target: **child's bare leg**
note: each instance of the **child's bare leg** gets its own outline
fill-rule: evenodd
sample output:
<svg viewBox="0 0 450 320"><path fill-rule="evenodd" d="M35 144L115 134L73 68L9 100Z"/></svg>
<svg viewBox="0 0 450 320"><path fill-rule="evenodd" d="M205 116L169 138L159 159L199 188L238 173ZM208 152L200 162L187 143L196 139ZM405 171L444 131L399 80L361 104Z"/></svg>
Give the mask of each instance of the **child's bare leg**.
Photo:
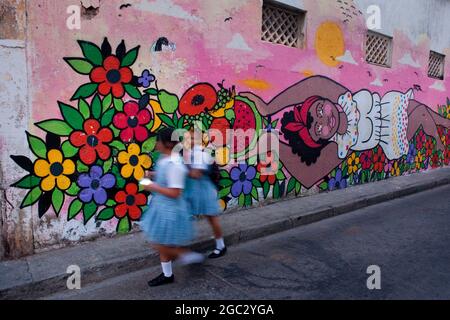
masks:
<svg viewBox="0 0 450 320"><path fill-rule="evenodd" d="M208 221L212 228L214 236L217 239L222 238L223 236L222 230L220 224L219 217L215 216L207 216Z"/></svg>
<svg viewBox="0 0 450 320"><path fill-rule="evenodd" d="M437 125L444 125L446 124L450 126L450 123L445 123L447 122L441 120L439 115L433 115L434 113L429 108L424 105L417 105L409 114L409 119L408 123L407 136L408 140L411 140L421 125L426 134L435 138L436 142L436 148L439 150L444 150L445 148L438 133ZM435 123L437 119L440 123Z"/></svg>

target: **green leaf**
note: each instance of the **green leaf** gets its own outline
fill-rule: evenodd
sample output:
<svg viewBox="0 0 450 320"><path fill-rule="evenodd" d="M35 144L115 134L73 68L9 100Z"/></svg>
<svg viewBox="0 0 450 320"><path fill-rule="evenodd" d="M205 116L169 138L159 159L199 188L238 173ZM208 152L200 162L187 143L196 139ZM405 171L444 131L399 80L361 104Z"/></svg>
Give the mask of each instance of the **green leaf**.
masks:
<svg viewBox="0 0 450 320"><path fill-rule="evenodd" d="M278 199L280 196L280 187L278 182L275 182L274 186L273 184L273 197L274 199Z"/></svg>
<svg viewBox="0 0 450 320"><path fill-rule="evenodd" d="M61 102L58 102L59 107L62 115L64 119L70 126L76 130L81 130L83 129L83 125L84 119L80 112L76 109L68 105Z"/></svg>
<svg viewBox="0 0 450 320"><path fill-rule="evenodd" d="M91 105L92 115L95 119L99 119L101 114L102 109L101 102L99 95L95 95L95 96L92 101Z"/></svg>
<svg viewBox="0 0 450 320"><path fill-rule="evenodd" d="M59 215L61 209L64 202L64 194L63 192L56 188L55 188L52 194L52 202L53 208L57 216Z"/></svg>
<svg viewBox="0 0 450 320"><path fill-rule="evenodd" d="M68 213L68 221L72 220L78 214L82 208L83 204L79 199L74 199L69 206Z"/></svg>
<svg viewBox="0 0 450 320"><path fill-rule="evenodd" d="M143 144L141 149L142 153L148 153L154 150L156 143L156 137L154 136L149 138L143 143Z"/></svg>
<svg viewBox="0 0 450 320"><path fill-rule="evenodd" d="M296 184L296 179L292 177L289 180L287 188L287 193L285 194L287 194L291 193L294 189Z"/></svg>
<svg viewBox="0 0 450 320"><path fill-rule="evenodd" d="M231 186L229 186L219 190L218 194L218 198L220 199L224 197L229 195L231 190Z"/></svg>
<svg viewBox="0 0 450 320"><path fill-rule="evenodd" d="M71 101L76 100L82 98L87 98L93 95L97 89L98 88L98 84L96 83L87 83L79 87L72 97L71 100Z"/></svg>
<svg viewBox="0 0 450 320"><path fill-rule="evenodd" d="M252 204L252 197L251 195L247 195L246 194L245 199L244 205L247 207L251 206Z"/></svg>
<svg viewBox="0 0 450 320"><path fill-rule="evenodd" d="M302 186L300 182L298 181L296 181L295 189L296 193L297 196L299 194L301 190L301 186Z"/></svg>
<svg viewBox="0 0 450 320"><path fill-rule="evenodd" d="M82 50L84 57L89 61L96 66L98 66L102 65L103 61L103 57L100 48L97 47L94 43L80 40L78 42Z"/></svg>
<svg viewBox="0 0 450 320"><path fill-rule="evenodd" d="M242 207L245 206L245 195L242 193L241 193L238 198L238 205Z"/></svg>
<svg viewBox="0 0 450 320"><path fill-rule="evenodd" d="M111 199L108 199L106 203L107 208L108 207L112 207L116 205L117 204L115 200Z"/></svg>
<svg viewBox="0 0 450 320"><path fill-rule="evenodd" d="M167 125L168 126L174 128L172 127L176 127L175 126L171 118L164 114L159 114L158 116L160 117L161 121Z"/></svg>
<svg viewBox="0 0 450 320"><path fill-rule="evenodd" d="M71 186L65 191L66 193L67 194L71 196L77 196L80 190L80 189L76 183L77 182L72 182Z"/></svg>
<svg viewBox="0 0 450 320"><path fill-rule="evenodd" d="M223 178L229 178L230 176L229 172L226 170L220 170L220 176Z"/></svg>
<svg viewBox="0 0 450 320"><path fill-rule="evenodd" d="M230 121L234 120L235 118L235 113L233 109L229 109L225 111L225 118Z"/></svg>
<svg viewBox="0 0 450 320"><path fill-rule="evenodd" d="M89 167L84 164L79 160L77 162L77 171L80 173L88 172L89 171Z"/></svg>
<svg viewBox="0 0 450 320"><path fill-rule="evenodd" d="M42 179L31 174L24 177L20 180L13 184L12 187L20 188L25 189L31 189L37 186L39 186L41 180Z"/></svg>
<svg viewBox="0 0 450 320"><path fill-rule="evenodd" d="M73 130L73 128L68 125L65 121L56 119L52 119L43 121L34 124L44 131L49 132L55 134L59 136L69 136L70 134Z"/></svg>
<svg viewBox="0 0 450 320"><path fill-rule="evenodd" d="M282 170L280 169L279 169L276 174L276 178L279 180L283 180L287 178L286 177Z"/></svg>
<svg viewBox="0 0 450 320"><path fill-rule="evenodd" d="M103 167L103 172L105 173L109 172L110 168L111 169L113 161L113 158L112 157L110 158L104 162Z"/></svg>
<svg viewBox="0 0 450 320"><path fill-rule="evenodd" d="M253 186L255 186L257 188L261 188L262 186L261 182L259 182L261 181L257 179L253 179L252 182Z"/></svg>
<svg viewBox="0 0 450 320"><path fill-rule="evenodd" d="M158 90L154 88L150 88L145 90L144 91L144 92L154 96L158 95Z"/></svg>
<svg viewBox="0 0 450 320"><path fill-rule="evenodd" d="M39 186L37 186L35 187L29 191L23 200L20 206L21 209L32 205L37 202L42 194L42 191Z"/></svg>
<svg viewBox="0 0 450 320"><path fill-rule="evenodd" d="M86 224L93 216L97 210L97 206L94 201L91 201L91 202L84 204L83 211L84 224Z"/></svg>
<svg viewBox="0 0 450 320"><path fill-rule="evenodd" d="M111 172L115 175L116 179L116 187L120 189L124 187L126 183L125 179L121 176L119 169L117 166L113 166Z"/></svg>
<svg viewBox="0 0 450 320"><path fill-rule="evenodd" d="M223 187L227 187L232 185L233 183L234 182L230 179L220 179L219 184L219 186Z"/></svg>
<svg viewBox="0 0 450 320"><path fill-rule="evenodd" d="M319 186L320 190L328 190L328 183L324 181L325 182L322 182Z"/></svg>
<svg viewBox="0 0 450 320"><path fill-rule="evenodd" d="M75 147L71 144L69 140L67 140L62 144L61 148L65 158L70 158L76 155L77 154L79 149Z"/></svg>
<svg viewBox="0 0 450 320"><path fill-rule="evenodd" d="M112 100L113 98L111 93L109 94L105 97L104 98L102 102L102 110L103 114L107 109L109 109L112 103Z"/></svg>
<svg viewBox="0 0 450 320"><path fill-rule="evenodd" d="M270 186L267 180L263 183L263 193L264 199L266 199L270 190Z"/></svg>
<svg viewBox="0 0 450 320"><path fill-rule="evenodd" d="M114 107L117 111L122 112L123 110L124 103L123 103L122 99L119 99L115 98L114 97L113 102Z"/></svg>
<svg viewBox="0 0 450 320"><path fill-rule="evenodd" d="M32 151L36 156L41 158L46 159L47 152L47 148L45 142L41 139L36 136L34 136L27 132L27 138L29 146Z"/></svg>
<svg viewBox="0 0 450 320"><path fill-rule="evenodd" d="M112 219L114 216L114 209L110 207L106 208L102 209L99 214L97 215L96 220L106 221Z"/></svg>
<svg viewBox="0 0 450 320"><path fill-rule="evenodd" d="M126 149L126 148L125 144L120 141L116 140L115 140L109 144L109 146L116 149L120 151L125 151Z"/></svg>
<svg viewBox="0 0 450 320"><path fill-rule="evenodd" d="M257 201L258 201L258 193L256 187L253 187L251 192L251 196Z"/></svg>
<svg viewBox="0 0 450 320"><path fill-rule="evenodd" d="M80 99L78 103L78 108L80 112L84 118L84 119L88 119L90 116L90 108L88 104L84 99Z"/></svg>
<svg viewBox="0 0 450 320"><path fill-rule="evenodd" d="M122 60L121 65L123 67L131 66L136 60L139 52L140 46L138 46L127 52L127 53Z"/></svg>
<svg viewBox="0 0 450 320"><path fill-rule="evenodd" d="M115 109L111 109L107 111L103 114L103 115L101 119L101 125L104 127L109 126L111 123L114 115L116 111Z"/></svg>
<svg viewBox="0 0 450 320"><path fill-rule="evenodd" d="M135 99L139 99L141 98L141 94L140 92L137 88L130 84L125 84L124 86L125 90L128 94L130 96Z"/></svg>
<svg viewBox="0 0 450 320"><path fill-rule="evenodd" d="M85 59L75 58L63 58L70 66L75 71L80 74L87 75L92 71L93 67L93 66L90 62Z"/></svg>
<svg viewBox="0 0 450 320"><path fill-rule="evenodd" d="M128 233L131 229L130 221L128 216L123 217L125 218L120 219L117 225L117 232L120 234Z"/></svg>

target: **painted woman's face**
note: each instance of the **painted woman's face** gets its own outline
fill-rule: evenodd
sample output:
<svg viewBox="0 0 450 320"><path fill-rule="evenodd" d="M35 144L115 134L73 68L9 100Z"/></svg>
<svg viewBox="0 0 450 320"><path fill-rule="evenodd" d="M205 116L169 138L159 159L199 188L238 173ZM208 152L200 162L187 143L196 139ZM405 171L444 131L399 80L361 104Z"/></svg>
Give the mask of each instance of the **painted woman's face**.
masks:
<svg viewBox="0 0 450 320"><path fill-rule="evenodd" d="M339 112L335 105L331 101L327 100L319 100L314 103L309 112L312 116L313 120L311 127L309 130L310 134L314 141L318 141L321 139L328 140L333 137L336 133L338 129L339 125Z"/></svg>

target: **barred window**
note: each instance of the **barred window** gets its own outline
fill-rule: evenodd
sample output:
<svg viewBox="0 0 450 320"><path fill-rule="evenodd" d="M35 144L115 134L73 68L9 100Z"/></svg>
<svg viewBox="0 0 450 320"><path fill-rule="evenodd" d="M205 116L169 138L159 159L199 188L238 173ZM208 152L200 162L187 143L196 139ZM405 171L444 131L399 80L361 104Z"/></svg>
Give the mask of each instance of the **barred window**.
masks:
<svg viewBox="0 0 450 320"><path fill-rule="evenodd" d="M443 80L444 78L444 70L445 56L436 52L432 51L430 51L429 59L428 74L429 77L438 79Z"/></svg>
<svg viewBox="0 0 450 320"><path fill-rule="evenodd" d="M373 64L386 67L391 67L392 51L392 38L372 31L368 31L366 36L365 51L366 62Z"/></svg>
<svg viewBox="0 0 450 320"><path fill-rule="evenodd" d="M303 29L306 13L298 9L293 9L289 7L277 4L271 1L264 1L262 13L262 29L261 40L293 47L303 47Z"/></svg>

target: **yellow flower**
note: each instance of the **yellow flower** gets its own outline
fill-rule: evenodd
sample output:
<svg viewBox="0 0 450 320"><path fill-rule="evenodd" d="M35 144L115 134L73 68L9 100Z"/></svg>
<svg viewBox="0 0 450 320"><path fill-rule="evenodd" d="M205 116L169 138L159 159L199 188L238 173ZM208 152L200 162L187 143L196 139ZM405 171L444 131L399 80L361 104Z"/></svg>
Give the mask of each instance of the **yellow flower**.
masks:
<svg viewBox="0 0 450 320"><path fill-rule="evenodd" d="M216 161L217 165L221 166L225 166L229 162L230 158L230 152L229 148L225 146L226 147L220 147L216 149L215 156Z"/></svg>
<svg viewBox="0 0 450 320"><path fill-rule="evenodd" d="M357 158L355 153L351 153L353 154L348 158L347 162L348 164L348 172L349 174L356 173L358 169L358 165L360 161L359 158Z"/></svg>
<svg viewBox="0 0 450 320"><path fill-rule="evenodd" d="M392 176L399 176L400 174L400 169L397 161L395 161L392 167L390 172Z"/></svg>
<svg viewBox="0 0 450 320"><path fill-rule="evenodd" d="M421 152L419 151L415 158L416 168L416 169L420 169L421 167L421 165L423 161L423 156Z"/></svg>
<svg viewBox="0 0 450 320"><path fill-rule="evenodd" d="M145 174L144 169L150 168L152 164L152 161L149 155L145 154L141 154L140 146L134 143L133 143L128 146L127 151L121 151L118 155L118 162L123 164L121 170L121 174L124 178L128 178L133 175L136 180L141 180Z"/></svg>
<svg viewBox="0 0 450 320"><path fill-rule="evenodd" d="M62 152L56 149L51 149L47 154L47 160L42 159L38 159L34 165L34 171L37 176L43 178L41 181L41 187L43 191L50 191L54 189L55 185L61 190L66 190L70 187L71 183L70 179L66 176L75 173L75 165L73 161L69 159L64 160Z"/></svg>

